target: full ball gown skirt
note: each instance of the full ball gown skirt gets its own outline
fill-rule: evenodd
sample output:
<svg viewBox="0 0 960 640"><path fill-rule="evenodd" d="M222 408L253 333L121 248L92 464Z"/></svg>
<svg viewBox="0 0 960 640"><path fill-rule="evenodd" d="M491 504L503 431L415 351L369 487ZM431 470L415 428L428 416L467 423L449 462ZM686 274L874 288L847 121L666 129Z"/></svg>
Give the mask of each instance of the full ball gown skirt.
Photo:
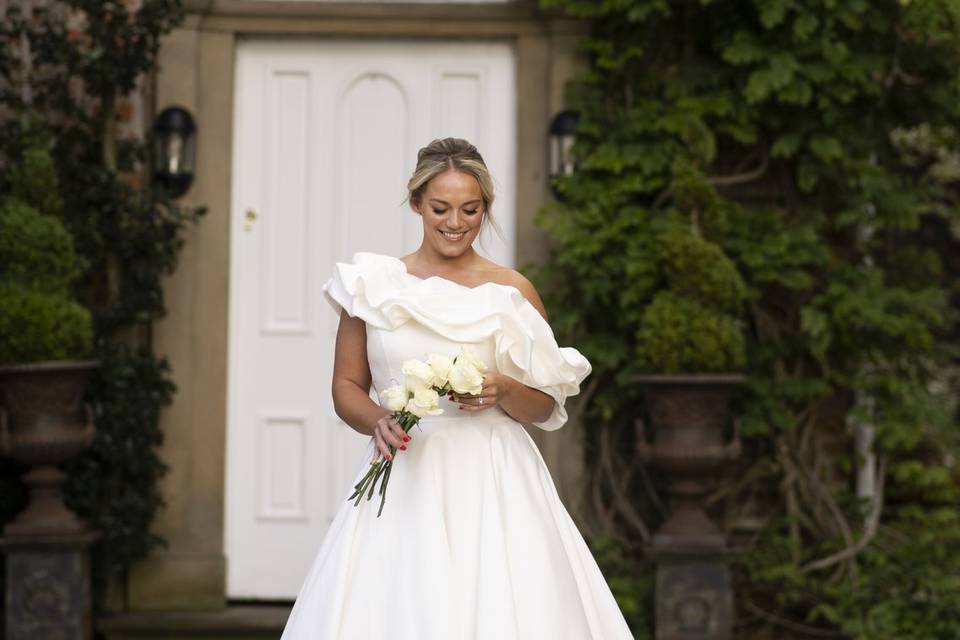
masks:
<svg viewBox="0 0 960 640"><path fill-rule="evenodd" d="M357 467L357 472L309 570L286 625L282 640L632 640L628 626L586 543L562 503L539 451L524 427L498 407L476 412L459 411L457 403L441 398L442 415L425 417L412 430L408 450L396 453L384 507L378 519L379 495L356 506L346 498L368 469L375 450L372 437ZM330 305L366 322L368 359L376 393L402 380L401 362L433 352L454 356L466 344L491 368L549 394L557 401L551 416L537 427L553 431L568 419L563 404L590 372L590 364L576 349L558 347L549 325L515 287L493 283L470 288L437 276L422 279L410 274L399 258L361 251L348 263L339 263L322 289Z"/></svg>

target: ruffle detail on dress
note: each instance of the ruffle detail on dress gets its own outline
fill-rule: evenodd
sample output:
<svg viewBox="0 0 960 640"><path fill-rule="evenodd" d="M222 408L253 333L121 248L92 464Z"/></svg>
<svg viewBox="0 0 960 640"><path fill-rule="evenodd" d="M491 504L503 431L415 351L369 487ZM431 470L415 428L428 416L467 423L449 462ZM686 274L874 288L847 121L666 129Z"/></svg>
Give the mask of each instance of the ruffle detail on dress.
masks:
<svg viewBox="0 0 960 640"><path fill-rule="evenodd" d="M342 307L351 317L359 317L372 326L392 330L412 319L448 339L463 343L481 342L492 335L496 338L496 370L555 398L555 406L548 419L533 425L548 431L560 428L569 418L564 406L566 398L579 393L581 381L592 372L590 362L575 348L558 346L551 327L532 304L513 286L490 282L471 288L438 276L422 279L407 272L405 263L398 258L369 252L354 253L352 263L336 263L333 275L322 287L328 303L339 313Z"/></svg>

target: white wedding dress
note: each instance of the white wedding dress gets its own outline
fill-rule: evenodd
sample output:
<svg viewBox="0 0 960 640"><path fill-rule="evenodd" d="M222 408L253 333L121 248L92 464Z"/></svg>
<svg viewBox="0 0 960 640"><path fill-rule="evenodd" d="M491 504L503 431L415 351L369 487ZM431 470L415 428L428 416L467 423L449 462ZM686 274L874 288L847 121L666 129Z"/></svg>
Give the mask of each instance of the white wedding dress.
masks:
<svg viewBox="0 0 960 640"><path fill-rule="evenodd" d="M498 406L479 412L459 412L457 403L441 398L442 415L425 417L412 429L407 451L396 452L381 517L376 516L381 498L376 493L356 506L346 499L369 467L374 451L373 438L356 464L357 472L311 566L286 625L282 640L609 640L633 639L628 626L586 543L562 503L544 461L528 432ZM549 431L560 428L568 418L562 403L591 371L590 363L575 349L558 347L549 324L515 287L490 282L471 288L437 276L422 279L408 273L401 259L363 251L354 255L352 263L339 263L323 288L328 303L366 322L368 361L376 392L403 380L400 365L405 359L425 360L428 353L455 355L466 344L491 368L551 395L557 401L550 418L536 426Z"/></svg>

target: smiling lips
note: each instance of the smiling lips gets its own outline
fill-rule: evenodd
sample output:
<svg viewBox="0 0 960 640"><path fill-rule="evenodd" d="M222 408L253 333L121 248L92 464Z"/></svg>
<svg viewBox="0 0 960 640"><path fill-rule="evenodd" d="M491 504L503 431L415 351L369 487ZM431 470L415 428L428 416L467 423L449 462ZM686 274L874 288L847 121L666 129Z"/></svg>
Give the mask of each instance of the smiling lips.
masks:
<svg viewBox="0 0 960 640"><path fill-rule="evenodd" d="M439 232L447 239L455 242L460 240L465 234L465 232L453 233L448 232L444 231Z"/></svg>

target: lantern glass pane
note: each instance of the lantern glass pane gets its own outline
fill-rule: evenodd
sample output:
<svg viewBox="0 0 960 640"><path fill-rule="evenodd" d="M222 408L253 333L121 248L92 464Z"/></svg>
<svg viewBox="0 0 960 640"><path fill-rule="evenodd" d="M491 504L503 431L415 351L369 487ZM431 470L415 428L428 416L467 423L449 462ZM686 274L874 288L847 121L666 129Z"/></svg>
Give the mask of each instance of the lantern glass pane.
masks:
<svg viewBox="0 0 960 640"><path fill-rule="evenodd" d="M195 162L195 135L185 135L179 132L167 132L158 136L155 141L154 156L156 171L170 176L194 172Z"/></svg>
<svg viewBox="0 0 960 640"><path fill-rule="evenodd" d="M180 163L180 169L181 173L188 173L192 174L195 172L196 154L196 135L192 133L185 136L183 140L182 147L183 152Z"/></svg>
<svg viewBox="0 0 960 640"><path fill-rule="evenodd" d="M575 136L570 134L559 136L559 143L561 148L560 155L562 166L562 173L567 176L572 175L575 169L575 162L572 152L572 148L575 140Z"/></svg>
<svg viewBox="0 0 960 640"><path fill-rule="evenodd" d="M549 156L549 176L556 176L560 175L562 166L562 146L560 136L555 134L550 135Z"/></svg>

